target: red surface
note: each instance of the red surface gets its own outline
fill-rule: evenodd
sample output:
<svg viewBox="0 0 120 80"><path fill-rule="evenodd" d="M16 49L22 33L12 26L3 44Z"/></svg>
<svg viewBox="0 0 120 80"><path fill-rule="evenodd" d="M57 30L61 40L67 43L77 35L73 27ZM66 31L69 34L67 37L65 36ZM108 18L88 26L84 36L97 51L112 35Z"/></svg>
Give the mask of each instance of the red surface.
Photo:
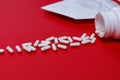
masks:
<svg viewBox="0 0 120 80"><path fill-rule="evenodd" d="M28 53L24 51L20 54L16 52L12 55L11 56L8 52L4 52L6 53L0 55L0 79L3 80L120 80L120 41L110 39L106 40L101 39L97 37L97 41L93 46L92 44L82 45L80 47L70 48L69 46L68 50L60 50L60 48L57 52L53 52L53 50L45 51L47 52L41 52L38 48L36 52ZM4 48L4 50L7 45L10 45L13 49L17 44L20 45L24 42L29 42L29 41L33 42L37 39L41 40L46 38L52 35L55 36L59 37L60 36L67 35L74 36L72 35L79 36L85 32L89 35L94 32L94 20L87 20L75 21L68 18L41 10L40 7L57 1L58 0L1 0L0 3L0 28L1 26L0 33L0 48Z"/></svg>

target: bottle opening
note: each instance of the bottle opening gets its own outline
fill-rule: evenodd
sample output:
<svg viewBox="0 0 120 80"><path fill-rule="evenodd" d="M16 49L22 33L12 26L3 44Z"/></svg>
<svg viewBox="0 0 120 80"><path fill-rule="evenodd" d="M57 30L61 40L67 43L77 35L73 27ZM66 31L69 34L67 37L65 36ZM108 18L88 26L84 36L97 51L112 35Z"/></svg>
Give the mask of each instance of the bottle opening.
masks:
<svg viewBox="0 0 120 80"><path fill-rule="evenodd" d="M95 26L96 30L95 33L101 38L103 38L105 33L105 24L103 16L99 13L96 15L95 22Z"/></svg>

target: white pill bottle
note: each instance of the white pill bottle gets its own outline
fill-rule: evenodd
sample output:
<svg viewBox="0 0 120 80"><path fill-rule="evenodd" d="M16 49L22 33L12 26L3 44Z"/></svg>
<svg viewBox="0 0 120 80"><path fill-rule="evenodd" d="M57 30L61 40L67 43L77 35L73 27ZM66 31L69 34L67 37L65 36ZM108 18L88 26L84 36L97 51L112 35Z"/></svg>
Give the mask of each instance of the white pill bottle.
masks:
<svg viewBox="0 0 120 80"><path fill-rule="evenodd" d="M98 35L100 38L109 38L120 39L120 7L116 7L112 8L110 11L104 12L100 12L96 15L95 20L95 27L96 31L95 31Z"/></svg>

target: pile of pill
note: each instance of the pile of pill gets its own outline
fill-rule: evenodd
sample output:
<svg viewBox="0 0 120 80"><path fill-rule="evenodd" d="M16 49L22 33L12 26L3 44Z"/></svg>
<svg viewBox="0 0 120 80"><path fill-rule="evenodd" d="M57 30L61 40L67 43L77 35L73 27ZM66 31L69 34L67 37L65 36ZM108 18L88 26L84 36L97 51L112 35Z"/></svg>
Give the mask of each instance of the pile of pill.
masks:
<svg viewBox="0 0 120 80"><path fill-rule="evenodd" d="M67 36L62 36L57 38L57 37L52 36L44 40L36 40L33 44L32 42L22 43L21 47L18 45L15 46L16 51L19 53L21 53L23 50L27 52L32 52L37 50L37 48L40 48L41 51L45 51L50 49L51 47L53 51L55 51L59 48L60 49L66 50L69 44L70 47L78 47L82 44L86 44L90 43L94 44L96 40L95 35L93 32L89 37L86 33L83 33L80 37L74 36L73 37ZM9 53L14 53L14 49L9 46L7 46L6 49ZM0 49L0 53L4 53L5 51L5 49Z"/></svg>

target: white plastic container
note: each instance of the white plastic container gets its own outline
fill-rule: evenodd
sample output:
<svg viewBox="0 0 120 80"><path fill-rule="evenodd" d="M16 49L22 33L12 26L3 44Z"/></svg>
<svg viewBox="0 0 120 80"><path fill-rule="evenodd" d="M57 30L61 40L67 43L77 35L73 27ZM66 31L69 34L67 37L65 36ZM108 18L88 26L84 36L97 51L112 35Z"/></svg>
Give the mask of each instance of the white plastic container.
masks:
<svg viewBox="0 0 120 80"><path fill-rule="evenodd" d="M96 31L95 31L98 35L100 38L109 38L120 39L120 7L116 7L112 8L110 11L104 12L100 12L96 15L95 20L95 25Z"/></svg>

